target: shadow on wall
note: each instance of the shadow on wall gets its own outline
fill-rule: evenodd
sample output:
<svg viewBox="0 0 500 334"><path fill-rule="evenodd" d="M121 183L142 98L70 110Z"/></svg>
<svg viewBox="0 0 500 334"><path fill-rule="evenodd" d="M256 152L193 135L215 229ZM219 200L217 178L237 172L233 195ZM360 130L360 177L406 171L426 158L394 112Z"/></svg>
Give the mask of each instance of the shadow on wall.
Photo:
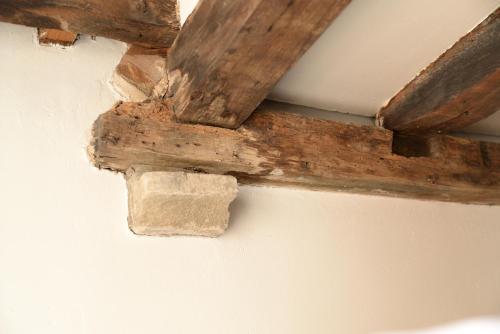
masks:
<svg viewBox="0 0 500 334"><path fill-rule="evenodd" d="M420 330L408 332L398 332L384 333L387 334L479 334L477 333L486 334L496 334L500 333L500 318L477 318L479 319L461 321L453 324L440 326L425 330Z"/></svg>
<svg viewBox="0 0 500 334"><path fill-rule="evenodd" d="M228 231L220 239L225 243L236 242L248 254L257 254L250 270L261 270L259 275L270 282L260 282L262 290L256 289L257 296L268 284L273 286L273 280L280 279L281 288L286 289L287 311L293 317L301 317L310 321L303 327L317 333L334 328L340 333L378 333L386 331L419 329L448 323L462 319L500 315L500 251L500 225L494 218L498 209L494 207L466 205L296 190L260 188L242 186L237 198L231 206L232 215ZM266 296L259 296L265 309ZM269 267L260 261L273 261ZM315 319L319 323L311 326L310 320Z"/></svg>

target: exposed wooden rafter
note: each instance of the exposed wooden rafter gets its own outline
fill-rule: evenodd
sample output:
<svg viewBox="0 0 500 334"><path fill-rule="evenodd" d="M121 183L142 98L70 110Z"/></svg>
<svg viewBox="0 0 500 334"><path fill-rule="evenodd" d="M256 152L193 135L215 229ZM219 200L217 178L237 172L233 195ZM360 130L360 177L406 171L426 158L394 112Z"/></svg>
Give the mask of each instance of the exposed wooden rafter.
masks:
<svg viewBox="0 0 500 334"><path fill-rule="evenodd" d="M154 0L138 1L104 0L1 0L0 5L0 21L36 27L56 29L106 37L130 43L151 47L169 47L177 35L180 27L177 6L177 0L164 0L160 1Z"/></svg>
<svg viewBox="0 0 500 334"><path fill-rule="evenodd" d="M488 143L446 136L436 136L426 139L394 138L391 131L369 126L361 126L308 118L280 112L280 104L263 105L237 130L233 130L209 126L177 123L173 112L164 104L152 102L142 104L124 103L101 115L94 125L91 157L98 167L123 172L133 165L145 165L157 170L180 170L235 175L242 183L285 185L322 189L469 203L500 204L500 144Z"/></svg>
<svg viewBox="0 0 500 334"><path fill-rule="evenodd" d="M458 130L485 118L500 109L500 7L472 31L461 39L422 72L396 95L379 113L378 117L379 123L386 128L401 132L412 133L428 133Z"/></svg>
<svg viewBox="0 0 500 334"><path fill-rule="evenodd" d="M231 128L236 128L251 114L275 84L292 65L309 47L350 2L350 0L239 0L224 1L215 0L201 0L190 17L184 25L169 54L169 92L177 118L185 122L208 124Z"/></svg>
<svg viewBox="0 0 500 334"><path fill-rule="evenodd" d="M435 134L442 131L455 130L485 117L500 108L500 15L498 10L433 63L391 100L379 114L379 121L392 130L313 119L282 112L283 104L262 102L274 85L311 45L348 4L351 0L201 0L175 41L179 26L176 0L135 2L86 0L36 1L9 1L0 1L0 20L34 26L106 36L133 44L117 68L117 73L148 97L161 99L142 103L122 103L100 116L94 125L91 156L97 167L123 172L134 166L143 166L155 170L180 170L198 173L226 174L236 176L241 183L279 185L436 200L500 205L500 144L489 143Z"/></svg>

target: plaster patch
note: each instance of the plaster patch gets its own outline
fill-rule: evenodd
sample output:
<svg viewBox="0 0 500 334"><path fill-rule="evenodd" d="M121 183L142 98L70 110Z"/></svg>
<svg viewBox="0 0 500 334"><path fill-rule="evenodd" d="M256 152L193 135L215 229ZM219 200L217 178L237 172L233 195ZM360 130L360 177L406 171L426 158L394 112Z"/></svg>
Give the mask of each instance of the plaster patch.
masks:
<svg viewBox="0 0 500 334"><path fill-rule="evenodd" d="M112 77L110 83L115 92L122 98L126 101L135 102L141 102L149 98L145 94L133 85L125 80L125 79L115 72L114 72Z"/></svg>

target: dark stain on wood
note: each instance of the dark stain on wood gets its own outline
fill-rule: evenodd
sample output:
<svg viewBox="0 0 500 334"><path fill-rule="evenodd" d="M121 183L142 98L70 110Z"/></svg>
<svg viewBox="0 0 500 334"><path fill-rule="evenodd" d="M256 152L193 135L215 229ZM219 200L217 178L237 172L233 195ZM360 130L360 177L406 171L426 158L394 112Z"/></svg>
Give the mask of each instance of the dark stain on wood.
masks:
<svg viewBox="0 0 500 334"><path fill-rule="evenodd" d="M489 168L490 166L491 168L491 161L490 156L488 150L488 146L485 142L481 142L479 143L481 155L483 163L484 166Z"/></svg>
<svg viewBox="0 0 500 334"><path fill-rule="evenodd" d="M394 133L393 137L392 148L392 152L395 154L407 157L431 157L431 148L429 138L425 137L407 135L396 133Z"/></svg>

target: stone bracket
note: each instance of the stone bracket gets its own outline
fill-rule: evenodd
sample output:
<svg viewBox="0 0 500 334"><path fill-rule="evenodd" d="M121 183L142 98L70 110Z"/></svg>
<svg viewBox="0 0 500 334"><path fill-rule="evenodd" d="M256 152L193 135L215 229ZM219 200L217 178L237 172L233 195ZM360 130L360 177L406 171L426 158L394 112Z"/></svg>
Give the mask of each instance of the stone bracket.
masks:
<svg viewBox="0 0 500 334"><path fill-rule="evenodd" d="M229 216L229 205L235 199L237 192L237 180L233 176L162 171L152 171L135 167L128 170L126 175L128 191L129 220L129 227L135 234L159 236L184 235L216 237L224 233L228 226Z"/></svg>

